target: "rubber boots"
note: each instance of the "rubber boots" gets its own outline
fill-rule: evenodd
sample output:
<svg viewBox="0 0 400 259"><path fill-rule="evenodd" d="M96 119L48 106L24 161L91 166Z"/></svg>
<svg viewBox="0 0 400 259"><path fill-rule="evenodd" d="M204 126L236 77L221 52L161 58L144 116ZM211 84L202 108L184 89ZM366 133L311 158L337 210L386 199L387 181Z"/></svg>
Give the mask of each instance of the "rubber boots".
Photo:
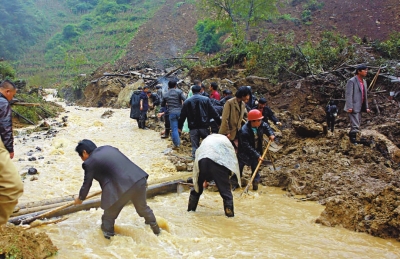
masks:
<svg viewBox="0 0 400 259"><path fill-rule="evenodd" d="M357 144L357 139L356 141L357 133L355 132L350 132L349 135L350 142L354 144Z"/></svg>
<svg viewBox="0 0 400 259"><path fill-rule="evenodd" d="M170 129L165 129L165 133L160 137L164 139L169 137L170 131Z"/></svg>
<svg viewBox="0 0 400 259"><path fill-rule="evenodd" d="M151 223L150 226L152 230L155 235L159 235L160 233L160 229L157 223L158 222L153 222L155 223Z"/></svg>
<svg viewBox="0 0 400 259"><path fill-rule="evenodd" d="M234 209L233 200L223 200L224 208L225 215L228 217L234 217Z"/></svg>
<svg viewBox="0 0 400 259"><path fill-rule="evenodd" d="M102 220L101 229L105 238L110 239L110 237L114 236L115 235L114 228L114 223L115 221L104 219L102 217Z"/></svg>
<svg viewBox="0 0 400 259"><path fill-rule="evenodd" d="M199 197L195 196L191 194L190 194L189 198L188 207L188 211L196 211L197 205L198 205Z"/></svg>

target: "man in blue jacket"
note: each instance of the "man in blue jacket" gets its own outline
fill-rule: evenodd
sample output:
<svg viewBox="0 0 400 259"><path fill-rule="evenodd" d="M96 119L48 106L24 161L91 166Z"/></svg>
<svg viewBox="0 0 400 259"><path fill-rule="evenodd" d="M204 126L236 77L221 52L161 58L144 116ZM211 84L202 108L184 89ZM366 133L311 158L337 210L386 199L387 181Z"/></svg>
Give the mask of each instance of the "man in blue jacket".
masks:
<svg viewBox="0 0 400 259"><path fill-rule="evenodd" d="M160 230L153 212L146 202L146 189L148 174L135 164L116 148L109 146L105 146L97 147L91 140L85 139L80 141L75 149L83 161L82 167L84 170L84 181L80 190L79 195L75 200L76 205L81 204L87 196L94 179L98 181L102 189L101 207L104 211L101 228L105 237L109 239L114 233L114 228L115 220L124 206L131 201L140 217L145 217L145 224L149 224L154 233L158 235Z"/></svg>

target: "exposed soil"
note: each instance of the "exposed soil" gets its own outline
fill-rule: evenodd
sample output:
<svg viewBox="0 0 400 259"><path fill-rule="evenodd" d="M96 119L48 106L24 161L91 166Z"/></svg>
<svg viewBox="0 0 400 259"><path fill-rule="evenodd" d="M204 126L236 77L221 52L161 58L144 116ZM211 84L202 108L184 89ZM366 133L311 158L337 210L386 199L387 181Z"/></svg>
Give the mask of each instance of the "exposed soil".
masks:
<svg viewBox="0 0 400 259"><path fill-rule="evenodd" d="M45 233L37 232L34 229L30 230L24 229L23 227L11 225L0 226L0 258L16 258L33 259L37 259L46 258L56 254L58 250L53 244L49 237Z"/></svg>

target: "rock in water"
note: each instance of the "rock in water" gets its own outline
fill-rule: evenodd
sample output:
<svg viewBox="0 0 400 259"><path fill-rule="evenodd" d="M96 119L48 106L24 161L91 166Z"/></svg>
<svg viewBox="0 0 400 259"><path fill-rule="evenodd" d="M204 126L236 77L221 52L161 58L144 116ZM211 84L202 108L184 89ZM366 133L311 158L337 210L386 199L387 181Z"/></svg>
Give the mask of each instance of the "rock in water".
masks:
<svg viewBox="0 0 400 259"><path fill-rule="evenodd" d="M34 175L37 174L37 169L35 168L29 168L27 173L30 175Z"/></svg>

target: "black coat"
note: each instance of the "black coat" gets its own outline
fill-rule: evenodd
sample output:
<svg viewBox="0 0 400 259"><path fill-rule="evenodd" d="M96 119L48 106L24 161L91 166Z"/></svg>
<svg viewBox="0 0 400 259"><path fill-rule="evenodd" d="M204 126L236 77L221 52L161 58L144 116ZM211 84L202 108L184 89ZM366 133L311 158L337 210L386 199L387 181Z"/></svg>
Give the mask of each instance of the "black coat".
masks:
<svg viewBox="0 0 400 259"><path fill-rule="evenodd" d="M5 147L9 152L10 153L14 152L13 145L14 141L13 137L12 124L12 113L10 104L8 100L0 93L0 133L1 139Z"/></svg>
<svg viewBox="0 0 400 259"><path fill-rule="evenodd" d="M250 165L252 161L261 157L263 152L262 148L263 140L263 136L265 133L268 137L275 134L268 123L262 122L260 126L257 128L258 142L257 149L255 143L255 139L253 131L251 127L251 122L248 122L242 126L238 133L238 159L247 165Z"/></svg>
<svg viewBox="0 0 400 259"><path fill-rule="evenodd" d="M195 94L187 99L184 103L181 111L180 116L178 123L178 128L182 129L184 122L187 117L189 129L204 129L210 127L210 119L214 119L218 124L222 123L220 117L212 105L210 99L199 94Z"/></svg>
<svg viewBox="0 0 400 259"><path fill-rule="evenodd" d="M140 117L140 91L134 91L131 97L130 102L131 110L130 114L130 118L135 119L139 119Z"/></svg>
<svg viewBox="0 0 400 259"><path fill-rule="evenodd" d="M273 121L274 125L275 124L280 121L275 117L274 112L269 108L271 107L265 106L263 109L262 114L264 118L263 119L264 122L269 123L269 120ZM257 105L252 108L254 109L258 109L258 107Z"/></svg>
<svg viewBox="0 0 400 259"><path fill-rule="evenodd" d="M102 189L101 206L102 209L107 209L111 206L127 191L137 182L142 179L148 177L148 174L130 160L122 153L118 149L111 146L103 146L97 148L92 152L87 160L81 165L84 170L84 181L79 193L79 199L83 200L86 198L94 179L98 181Z"/></svg>

